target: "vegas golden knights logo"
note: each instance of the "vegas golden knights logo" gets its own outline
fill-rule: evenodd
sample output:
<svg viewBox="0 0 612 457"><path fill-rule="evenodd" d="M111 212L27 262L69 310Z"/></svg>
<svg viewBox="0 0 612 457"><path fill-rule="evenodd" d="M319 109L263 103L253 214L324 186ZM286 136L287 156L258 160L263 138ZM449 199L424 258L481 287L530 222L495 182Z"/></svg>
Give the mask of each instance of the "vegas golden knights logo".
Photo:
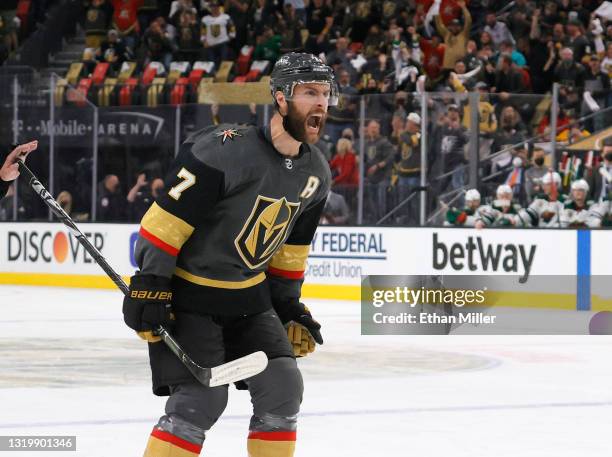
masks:
<svg viewBox="0 0 612 457"><path fill-rule="evenodd" d="M287 202L286 198L276 199L261 196L258 196L252 211L235 241L235 245L241 257L249 268L257 268L269 260L288 235L288 230L297 214L300 203Z"/></svg>

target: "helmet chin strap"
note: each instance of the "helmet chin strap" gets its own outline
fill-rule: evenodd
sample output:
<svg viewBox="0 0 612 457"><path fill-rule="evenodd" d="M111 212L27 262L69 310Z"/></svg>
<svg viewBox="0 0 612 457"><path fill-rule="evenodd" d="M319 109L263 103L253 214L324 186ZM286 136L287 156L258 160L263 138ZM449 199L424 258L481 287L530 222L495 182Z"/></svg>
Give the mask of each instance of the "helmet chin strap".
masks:
<svg viewBox="0 0 612 457"><path fill-rule="evenodd" d="M299 154L301 143L295 139L292 135L288 133L284 126L284 120L282 115L277 111L270 120L270 132L273 145L277 151L278 151L283 155L291 157Z"/></svg>

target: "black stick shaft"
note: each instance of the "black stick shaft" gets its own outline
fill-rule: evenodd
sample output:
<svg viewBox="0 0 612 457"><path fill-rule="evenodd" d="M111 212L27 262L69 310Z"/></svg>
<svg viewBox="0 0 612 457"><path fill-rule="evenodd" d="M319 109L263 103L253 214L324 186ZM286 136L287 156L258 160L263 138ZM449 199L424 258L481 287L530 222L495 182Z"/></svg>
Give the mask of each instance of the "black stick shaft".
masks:
<svg viewBox="0 0 612 457"><path fill-rule="evenodd" d="M30 186L40 197L56 216L70 231L77 239L94 260L99 264L104 271L123 293L125 295L129 292L129 288L122 278L108 263L99 251L81 231L70 217L63 209L53 198L22 160L18 161L20 173L26 177ZM176 341L163 326L159 326L155 331L169 348L181 361L198 380L205 381L202 378L202 367L199 367L185 352Z"/></svg>

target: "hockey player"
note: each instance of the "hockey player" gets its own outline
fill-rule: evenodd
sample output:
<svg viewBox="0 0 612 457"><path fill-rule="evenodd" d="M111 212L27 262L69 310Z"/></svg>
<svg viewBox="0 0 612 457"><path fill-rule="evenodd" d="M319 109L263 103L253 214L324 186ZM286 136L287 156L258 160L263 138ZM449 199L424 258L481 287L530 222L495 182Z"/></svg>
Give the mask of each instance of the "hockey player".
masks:
<svg viewBox="0 0 612 457"><path fill-rule="evenodd" d="M4 197L10 185L10 182L16 179L19 175L18 160L25 160L28 154L36 149L38 145L38 141L33 141L31 142L19 145L10 152L4 161L0 169L0 199Z"/></svg>
<svg viewBox="0 0 612 457"><path fill-rule="evenodd" d="M524 226L533 227L559 227L559 216L563 208L563 204L566 198L566 195L558 195L557 190L561 188L561 178L558 172L549 172L544 175L540 181L542 188L542 192L536 193L533 200L529 206L519 212L520 216L520 220Z"/></svg>
<svg viewBox="0 0 612 457"><path fill-rule="evenodd" d="M589 209L593 202L587 199L589 191L589 184L583 179L579 179L572 182L570 199L566 201L560 215L560 227L567 227L575 228L582 227L587 227L587 222L589 218Z"/></svg>
<svg viewBox="0 0 612 457"><path fill-rule="evenodd" d="M206 388L196 382L191 375L151 330L160 324L173 327L173 335L195 362L203 366L213 366L262 349L270 361L265 371L238 384L249 390L253 405L247 445L249 457L292 457L295 449L297 416L303 393L302 379L295 358L313 352L315 344L323 344L319 325L299 299L309 247L330 189L331 172L320 151L314 147L324 129L328 106L336 104L338 91L332 69L310 54L292 53L283 55L273 67L270 84L276 111L265 128L227 124L201 130L186 140L166 180L166 189L142 218L135 255L140 269L133 278L123 306L125 323L148 341L154 393L159 396L170 395L164 413L150 435L144 457L186 457L199 455L206 434L221 415L227 403L228 386Z"/></svg>
<svg viewBox="0 0 612 457"><path fill-rule="evenodd" d="M481 208L475 224L475 228L515 226L520 225L523 223L519 214L520 209L520 205L513 202L513 190L508 184L501 184L496 191L496 198L491 205L486 205Z"/></svg>
<svg viewBox="0 0 612 457"><path fill-rule="evenodd" d="M590 208L586 224L590 228L612 227L612 196L609 195L601 201L592 204Z"/></svg>
<svg viewBox="0 0 612 457"><path fill-rule="evenodd" d="M481 195L477 189L469 189L465 195L465 207L461 210L453 207L448 209L446 216L446 220L444 225L451 226L474 227L479 216L478 214L481 202Z"/></svg>

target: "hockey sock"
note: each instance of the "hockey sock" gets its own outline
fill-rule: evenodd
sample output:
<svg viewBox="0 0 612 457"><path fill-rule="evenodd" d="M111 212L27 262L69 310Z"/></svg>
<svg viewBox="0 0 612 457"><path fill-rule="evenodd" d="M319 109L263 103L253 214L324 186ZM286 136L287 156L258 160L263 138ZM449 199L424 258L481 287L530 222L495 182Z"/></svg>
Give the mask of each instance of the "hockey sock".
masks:
<svg viewBox="0 0 612 457"><path fill-rule="evenodd" d="M151 434L143 457L194 457L199 456L202 446L188 441L163 430L155 426Z"/></svg>
<svg viewBox="0 0 612 457"><path fill-rule="evenodd" d="M296 431L261 431L251 430L249 434L247 448L249 457L292 457L295 451Z"/></svg>

